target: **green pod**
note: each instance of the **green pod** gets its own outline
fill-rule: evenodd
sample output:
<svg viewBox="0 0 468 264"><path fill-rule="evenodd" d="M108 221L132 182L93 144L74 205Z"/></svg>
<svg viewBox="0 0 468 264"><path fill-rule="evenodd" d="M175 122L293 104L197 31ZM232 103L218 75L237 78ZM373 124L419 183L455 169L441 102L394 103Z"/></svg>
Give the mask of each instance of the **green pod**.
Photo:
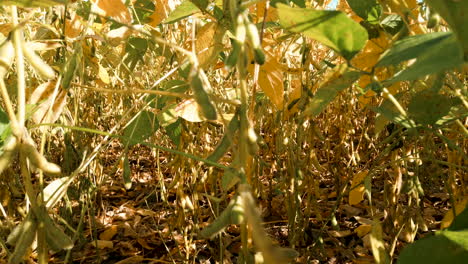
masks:
<svg viewBox="0 0 468 264"><path fill-rule="evenodd" d="M254 49L254 60L257 64L262 65L264 64L266 60L265 55L262 49L263 48L256 48L258 49Z"/></svg>
<svg viewBox="0 0 468 264"><path fill-rule="evenodd" d="M431 11L431 13L428 20L427 24L427 28L429 28L429 29L437 27L440 23L441 18L439 14Z"/></svg>
<svg viewBox="0 0 468 264"><path fill-rule="evenodd" d="M231 212L231 223L234 224L242 224L245 220L245 216L244 207L242 201L242 197L237 195L236 200Z"/></svg>
<svg viewBox="0 0 468 264"><path fill-rule="evenodd" d="M226 59L225 62L225 66L229 69L233 68L236 64L240 54L241 54L242 45L238 41L234 39L232 42L232 49L229 55Z"/></svg>
<svg viewBox="0 0 468 264"><path fill-rule="evenodd" d="M63 89L68 90L74 77L80 61L81 51L81 47L77 46L75 49L75 51L68 60L65 65L62 72L62 80L61 84ZM78 45L80 44L75 44Z"/></svg>
<svg viewBox="0 0 468 264"><path fill-rule="evenodd" d="M212 238L223 230L227 225L231 224L231 213L234 206L234 200L232 200L229 204L219 216L209 225L203 229L200 233L201 236L205 238Z"/></svg>
<svg viewBox="0 0 468 264"><path fill-rule="evenodd" d="M16 242L16 245L13 253L10 255L8 263L12 264L16 264L22 262L24 257L27 252L28 248L30 247L34 240L36 236L37 227L37 220L31 216L26 218L22 224L21 230L22 232Z"/></svg>
<svg viewBox="0 0 468 264"><path fill-rule="evenodd" d="M216 148L206 159L211 161L216 162L227 152L229 148L232 144L231 140L235 132L239 129L240 125L239 115L239 111L236 111L235 115L234 116L231 120L228 125L227 130L224 135L220 142Z"/></svg>
<svg viewBox="0 0 468 264"><path fill-rule="evenodd" d="M209 83L207 79L202 70L195 70L191 75L190 82L192 91L193 91L195 101L197 102L204 117L209 120L217 120L217 115L216 110L209 97L207 91L211 90Z"/></svg>

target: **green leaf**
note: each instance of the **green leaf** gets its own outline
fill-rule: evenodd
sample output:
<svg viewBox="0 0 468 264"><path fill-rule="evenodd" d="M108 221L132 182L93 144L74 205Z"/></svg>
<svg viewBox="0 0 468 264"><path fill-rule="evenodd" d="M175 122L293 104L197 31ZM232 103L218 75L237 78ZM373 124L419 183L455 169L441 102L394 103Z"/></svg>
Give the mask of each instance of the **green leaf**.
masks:
<svg viewBox="0 0 468 264"><path fill-rule="evenodd" d="M457 231L442 231L433 236L428 237L421 239L410 245L404 248L398 259L398 264L416 263L435 264L448 263L455 264L459 263L460 264L465 263L468 258L468 229Z"/></svg>
<svg viewBox="0 0 468 264"><path fill-rule="evenodd" d="M380 66L397 65L402 62L411 59L416 58L434 49L441 41L447 39L454 34L451 32L436 32L427 34L411 36L398 41L389 49L384 53L382 55L379 61L375 66Z"/></svg>
<svg viewBox="0 0 468 264"><path fill-rule="evenodd" d="M468 61L468 14L468 1L464 0L427 0L427 3L439 13L451 27L455 33L460 44L463 50L465 61Z"/></svg>
<svg viewBox="0 0 468 264"><path fill-rule="evenodd" d="M147 111L142 111L124 130L124 144L127 144L131 146L142 142L148 138L156 132L159 128L159 124L155 114L151 112Z"/></svg>
<svg viewBox="0 0 468 264"><path fill-rule="evenodd" d="M191 2L195 5L201 10L206 10L207 6L209 5L209 1L207 0L191 0Z"/></svg>
<svg viewBox="0 0 468 264"><path fill-rule="evenodd" d="M228 191L233 187L240 181L240 177L238 172L237 170L233 168L230 168L225 170L221 180L221 186L224 191Z"/></svg>
<svg viewBox="0 0 468 264"><path fill-rule="evenodd" d="M359 16L365 20L372 24L378 24L380 17L382 13L382 6L375 0L347 0L348 3L352 10Z"/></svg>
<svg viewBox="0 0 468 264"><path fill-rule="evenodd" d="M394 75L390 80L386 81L388 83L407 80L416 80L424 76L455 68L463 65L463 56L462 51L456 42L454 36L440 40L433 48L417 57L415 62L403 70Z"/></svg>
<svg viewBox="0 0 468 264"><path fill-rule="evenodd" d="M280 23L282 27L293 32L299 32L326 45L340 53L346 60L350 60L365 46L368 36L366 29L348 17L343 13L339 11L320 10L316 10L308 8L292 8L283 4L277 4Z"/></svg>
<svg viewBox="0 0 468 264"><path fill-rule="evenodd" d="M180 142L181 135L182 131L182 123L180 119L177 120L177 121L170 124L165 127L165 130L168 136L171 140L176 146L179 146Z"/></svg>
<svg viewBox="0 0 468 264"><path fill-rule="evenodd" d="M152 0L137 0L137 1L133 3L134 11L136 15L137 21L141 22L139 23L141 24L149 22L150 18L149 18L155 10L155 6Z"/></svg>
<svg viewBox="0 0 468 264"><path fill-rule="evenodd" d="M454 220L448 229L449 230L453 231L457 231L465 229L468 229L468 205L460 214L456 216Z"/></svg>
<svg viewBox="0 0 468 264"><path fill-rule="evenodd" d="M452 102L451 98L441 94L439 94L431 90L425 90L414 94L408 106L408 112L409 116L417 122L421 124L428 125L433 125L440 119L448 114L452 106Z"/></svg>
<svg viewBox="0 0 468 264"><path fill-rule="evenodd" d="M360 73L353 71L346 71L342 76L325 84L325 85L319 88L304 112L304 115L309 116L312 118L320 114L333 99L337 96L339 92L350 86L360 77Z"/></svg>
<svg viewBox="0 0 468 264"><path fill-rule="evenodd" d="M394 35L398 33L403 28L404 24L404 23L402 19L399 15L395 14L391 14L387 16L380 22L380 24L384 30L392 35Z"/></svg>
<svg viewBox="0 0 468 264"><path fill-rule="evenodd" d="M8 116L0 106L0 147L2 147L5 141L11 134L11 130L9 117Z"/></svg>
<svg viewBox="0 0 468 264"><path fill-rule="evenodd" d="M175 8L163 22L167 24L174 23L178 21L194 14L200 11L200 10L195 4L188 0L185 0L185 1Z"/></svg>
<svg viewBox="0 0 468 264"><path fill-rule="evenodd" d="M137 63L142 60L148 48L148 40L143 38L139 38L131 37L133 38L129 38L127 43L125 49L127 53L127 56L125 60L125 63L129 64L129 69L134 69Z"/></svg>

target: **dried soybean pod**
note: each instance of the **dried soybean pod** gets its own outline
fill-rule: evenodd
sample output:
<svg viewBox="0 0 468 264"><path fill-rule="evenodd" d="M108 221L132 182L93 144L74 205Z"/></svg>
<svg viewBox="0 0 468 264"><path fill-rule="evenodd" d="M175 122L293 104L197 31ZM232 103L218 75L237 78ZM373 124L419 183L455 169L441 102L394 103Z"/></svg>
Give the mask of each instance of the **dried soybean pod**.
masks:
<svg viewBox="0 0 468 264"><path fill-rule="evenodd" d="M238 195L236 198L235 203L232 209L231 214L231 223L234 224L242 224L245 220L245 214L243 204L242 197Z"/></svg>
<svg viewBox="0 0 468 264"><path fill-rule="evenodd" d="M22 45L23 54L34 70L40 76L45 79L53 79L55 76L55 72L47 63L43 61L41 57L35 53L35 51L30 48L27 43Z"/></svg>
<svg viewBox="0 0 468 264"><path fill-rule="evenodd" d="M16 245L14 251L10 257L8 263L12 264L16 264L21 262L28 249L33 242L36 236L37 226L37 220L32 216L26 218L22 224L23 226L21 230L22 232L18 239L17 238Z"/></svg>
<svg viewBox="0 0 468 264"><path fill-rule="evenodd" d="M10 164L11 166L11 161L13 157L16 152L17 142L16 137L12 136L7 139L5 144L3 148L3 152L0 156L0 175Z"/></svg>
<svg viewBox="0 0 468 264"><path fill-rule="evenodd" d="M217 120L217 115L216 110L214 106L211 101L207 92L211 90L208 80L204 74L203 70L197 69L191 71L190 82L194 97L195 100L199 106L204 117L210 120Z"/></svg>
<svg viewBox="0 0 468 264"><path fill-rule="evenodd" d="M201 236L205 238L212 238L223 230L227 225L231 224L231 216L232 210L234 206L234 200L232 200L229 204L219 216L209 225L203 229L200 233Z"/></svg>
<svg viewBox="0 0 468 264"><path fill-rule="evenodd" d="M8 70L13 62L15 54L13 45L11 40L7 39L1 44L0 49L0 78L4 78L4 77L8 71Z"/></svg>
<svg viewBox="0 0 468 264"><path fill-rule="evenodd" d="M23 142L20 146L21 148L25 153L33 165L40 169L45 173L47 174L56 176L61 174L61 170L59 166L53 163L47 161L47 159L41 154L37 151L37 150L31 143L27 142Z"/></svg>
<svg viewBox="0 0 468 264"><path fill-rule="evenodd" d="M224 135L220 142L216 148L207 158L207 159L211 161L216 162L225 154L231 145L232 143L231 139L236 131L239 129L240 125L239 115L239 111L236 111L235 115L234 116L229 123L228 126L227 130Z"/></svg>

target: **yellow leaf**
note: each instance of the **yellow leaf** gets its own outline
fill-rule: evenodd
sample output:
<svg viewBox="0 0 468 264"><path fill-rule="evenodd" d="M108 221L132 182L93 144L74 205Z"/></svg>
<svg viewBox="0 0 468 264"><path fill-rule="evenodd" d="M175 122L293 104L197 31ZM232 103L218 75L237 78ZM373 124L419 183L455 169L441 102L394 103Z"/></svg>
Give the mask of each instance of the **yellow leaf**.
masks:
<svg viewBox="0 0 468 264"><path fill-rule="evenodd" d="M266 3L266 1L264 1L257 4L256 15L257 13L257 23L262 22L265 15ZM270 22L279 20L278 19L278 14L277 9L273 7L270 4L270 7L269 7L266 15L265 22Z"/></svg>
<svg viewBox="0 0 468 264"><path fill-rule="evenodd" d="M354 230L355 233L360 237L362 237L366 235L371 231L372 227L371 225L370 225L365 224L361 225Z"/></svg>
<svg viewBox="0 0 468 264"><path fill-rule="evenodd" d="M128 9L125 5L121 0L94 0L90 1L93 3L92 11L96 12L99 16L110 17L116 21L120 23L127 24L131 24L132 20L132 17Z"/></svg>
<svg viewBox="0 0 468 264"><path fill-rule="evenodd" d="M365 189L363 182L366 177L368 173L368 170L364 170L360 172L355 174L352 181L350 193L349 191L349 203L350 205L354 205L359 203L363 200L363 196Z"/></svg>
<svg viewBox="0 0 468 264"><path fill-rule="evenodd" d="M290 86L291 90L288 97L288 106L294 102L295 104L289 109L288 110L285 116L288 117L292 115L297 112L298 112L298 105L297 100L301 97L302 93L302 85L301 80L296 79L292 79L291 82Z"/></svg>
<svg viewBox="0 0 468 264"><path fill-rule="evenodd" d="M448 228L453 221L454 220L453 209L450 209L445 215L441 222L441 229L443 229ZM460 214L466 207L468 203L468 197L467 197L462 200L455 203L455 211L456 215Z"/></svg>
<svg viewBox="0 0 468 264"><path fill-rule="evenodd" d="M169 5L167 0L155 0L154 4L155 6L155 10L151 16L149 18L152 20L147 24L153 27L155 27L160 24L163 20L167 18L170 11Z"/></svg>
<svg viewBox="0 0 468 264"><path fill-rule="evenodd" d="M283 79L283 70L277 59L266 52L266 60L265 64L260 67L258 79L258 84L265 94L272 102L279 111L283 109L284 92Z"/></svg>
<svg viewBox="0 0 468 264"><path fill-rule="evenodd" d="M381 55L390 45L390 40L384 32L380 32L379 37L368 40L364 48L352 61L352 65L356 67L365 71L371 71L372 69L378 61ZM375 75L378 80L384 80L392 76L393 72L388 68L377 68L375 71ZM359 98L360 103L365 106L369 104L372 97L376 95L376 93L370 90L367 93ZM358 81L358 85L362 88L364 88L372 82L370 75L363 74ZM399 89L401 85L401 82L398 82L387 88L391 92L389 93L395 94Z"/></svg>
<svg viewBox="0 0 468 264"><path fill-rule="evenodd" d="M100 234L99 236L100 240L110 241L116 235L118 231L118 227L117 225L113 225L107 229Z"/></svg>
<svg viewBox="0 0 468 264"><path fill-rule="evenodd" d="M202 68L208 66L216 60L218 56L218 53L223 49L222 40L225 32L224 28L220 26L215 22L211 22L204 25L197 33L195 44L195 47L199 63Z"/></svg>

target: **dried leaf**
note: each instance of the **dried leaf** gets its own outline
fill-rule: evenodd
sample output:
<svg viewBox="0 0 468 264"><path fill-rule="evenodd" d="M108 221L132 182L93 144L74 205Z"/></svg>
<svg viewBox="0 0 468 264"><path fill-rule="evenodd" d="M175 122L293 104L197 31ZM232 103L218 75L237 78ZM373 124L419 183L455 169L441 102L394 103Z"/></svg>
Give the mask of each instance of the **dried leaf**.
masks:
<svg viewBox="0 0 468 264"><path fill-rule="evenodd" d="M200 112L199 106L198 105L194 99L183 100L180 104L179 103L175 109L176 115L190 122L201 122L206 120L206 119Z"/></svg>
<svg viewBox="0 0 468 264"><path fill-rule="evenodd" d="M223 49L222 41L225 31L223 27L214 22L211 22L206 24L198 31L196 36L195 47L199 63L202 68L208 66L212 63L217 59L219 52Z"/></svg>
<svg viewBox="0 0 468 264"><path fill-rule="evenodd" d="M65 28L64 32L65 36L72 39L76 38L80 35L84 28L84 22L83 18L75 13L72 13L71 18L72 19L67 19L65 22Z"/></svg>
<svg viewBox="0 0 468 264"><path fill-rule="evenodd" d="M147 24L153 27L155 27L161 23L162 21L168 17L170 10L169 4L167 0L155 0L155 10L153 14L149 17L152 20Z"/></svg>
<svg viewBox="0 0 468 264"><path fill-rule="evenodd" d="M108 73L105 68L101 65L99 63L99 69L98 74L99 78L103 83L108 84L110 83L110 78Z"/></svg>
<svg viewBox="0 0 468 264"><path fill-rule="evenodd" d="M44 83L40 85L35 89L31 95L29 100L29 104L40 104L35 110L33 114L32 119L36 124L43 123L54 123L58 118L62 112L66 104L68 96L66 91L59 87L58 93L53 104L50 115L48 115L48 111L52 103L53 97L53 93L56 85L56 81L50 81Z"/></svg>

